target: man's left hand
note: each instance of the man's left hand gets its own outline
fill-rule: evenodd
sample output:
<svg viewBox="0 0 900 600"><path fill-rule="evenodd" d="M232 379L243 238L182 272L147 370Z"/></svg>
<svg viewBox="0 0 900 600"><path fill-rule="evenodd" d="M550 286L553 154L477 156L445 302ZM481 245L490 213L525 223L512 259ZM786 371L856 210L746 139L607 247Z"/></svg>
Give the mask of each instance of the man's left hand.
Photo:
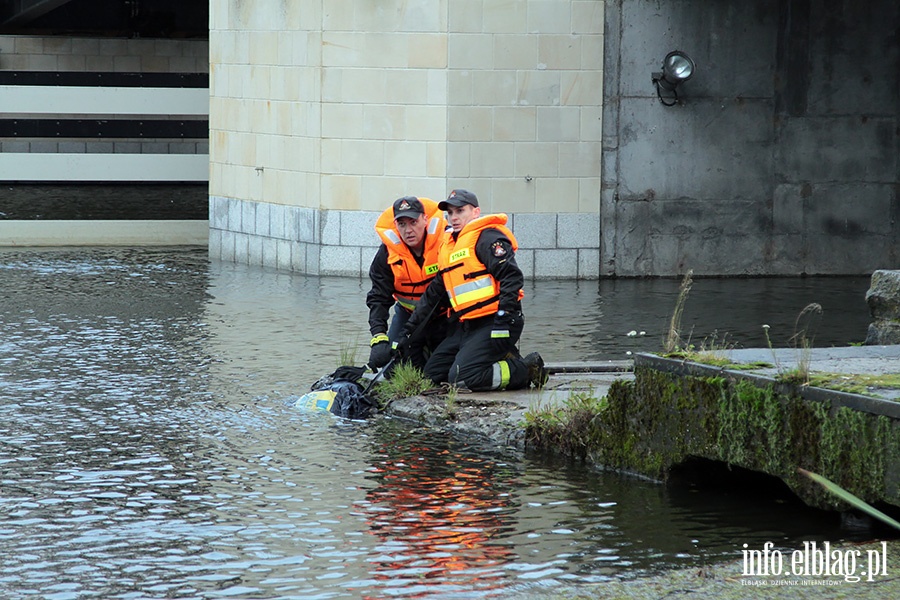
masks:
<svg viewBox="0 0 900 600"><path fill-rule="evenodd" d="M515 326L517 319L517 314L503 311L498 311L494 319L491 334L491 349L497 353L504 353L508 351L511 344L511 334L510 329Z"/></svg>

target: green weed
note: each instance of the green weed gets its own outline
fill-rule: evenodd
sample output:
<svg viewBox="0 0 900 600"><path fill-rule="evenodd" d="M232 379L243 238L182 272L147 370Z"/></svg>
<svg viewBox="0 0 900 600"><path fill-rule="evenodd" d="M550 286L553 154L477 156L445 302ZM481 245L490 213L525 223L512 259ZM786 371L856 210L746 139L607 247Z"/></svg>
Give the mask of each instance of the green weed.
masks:
<svg viewBox="0 0 900 600"><path fill-rule="evenodd" d="M776 379L783 382L799 385L810 385L810 368L812 352L812 336L810 332L818 323L823 311L821 306L817 303L810 303L799 313L794 326L794 332L788 342L798 350L796 367L786 369L780 364L769 334L770 325L762 325L769 349L772 353L778 375Z"/></svg>
<svg viewBox="0 0 900 600"><path fill-rule="evenodd" d="M809 385L839 391L864 395L871 395L871 389L900 389L900 374L896 373L883 374L879 375L872 374L815 373L809 376Z"/></svg>
<svg viewBox="0 0 900 600"><path fill-rule="evenodd" d="M900 529L900 523L836 484L828 479L818 474L798 467L797 472L809 478L819 484L828 491L856 508L885 523L897 529Z"/></svg>
<svg viewBox="0 0 900 600"><path fill-rule="evenodd" d="M349 366L357 364L357 355L359 348L359 337L357 336L350 342L345 339L342 343L339 352L338 362L337 366Z"/></svg>
<svg viewBox="0 0 900 600"><path fill-rule="evenodd" d="M415 396L432 387L432 381L426 377L422 371L408 363L404 362L395 365L389 378L376 383L375 389L380 399L387 401Z"/></svg>
<svg viewBox="0 0 900 600"><path fill-rule="evenodd" d="M451 420L457 416L458 406L458 397L459 389L455 386L451 385L447 390L447 393L444 398L444 417Z"/></svg>
<svg viewBox="0 0 900 600"><path fill-rule="evenodd" d="M682 343L681 332L681 320L685 303L692 285L692 270L688 270L682 281L674 310L670 320L669 328L663 343L664 352L669 353L673 352L680 348Z"/></svg>
<svg viewBox="0 0 900 600"><path fill-rule="evenodd" d="M544 448L552 448L566 455L582 455L599 433L595 424L597 419L604 411L607 405L606 397L597 398L592 388L586 391L572 391L567 399L559 406L546 405L529 408L524 415L528 442Z"/></svg>

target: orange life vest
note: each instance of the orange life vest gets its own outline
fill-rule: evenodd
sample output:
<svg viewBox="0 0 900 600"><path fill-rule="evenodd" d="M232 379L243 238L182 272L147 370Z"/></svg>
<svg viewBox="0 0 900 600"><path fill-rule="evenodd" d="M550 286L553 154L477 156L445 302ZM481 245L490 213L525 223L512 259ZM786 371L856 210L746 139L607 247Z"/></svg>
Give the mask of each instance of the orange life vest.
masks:
<svg viewBox="0 0 900 600"><path fill-rule="evenodd" d="M505 225L508 219L505 214L492 214L477 218L465 225L454 242L452 235L448 233L440 250L439 264L446 290L450 300L452 309L461 321L495 314L499 308L499 300L500 284L487 270L485 266L476 256L475 246L483 230L491 228L501 231L511 242L514 252L518 249L516 238ZM518 295L519 300L523 298L524 292L520 289Z"/></svg>
<svg viewBox="0 0 900 600"><path fill-rule="evenodd" d="M403 307L410 311L414 310L418 301L428 284L438 273L438 256L442 236L447 224L442 211L438 209L438 203L428 198L419 197L428 219L426 232L422 266L419 265L410 249L403 241L395 225L392 206L386 209L377 220L375 229L388 250L388 264L393 273L394 297Z"/></svg>

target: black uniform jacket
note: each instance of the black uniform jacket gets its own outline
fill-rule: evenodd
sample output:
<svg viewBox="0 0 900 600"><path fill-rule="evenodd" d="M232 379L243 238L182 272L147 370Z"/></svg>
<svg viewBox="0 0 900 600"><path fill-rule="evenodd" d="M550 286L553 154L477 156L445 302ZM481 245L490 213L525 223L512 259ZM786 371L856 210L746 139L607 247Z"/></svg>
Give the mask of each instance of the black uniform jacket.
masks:
<svg viewBox="0 0 900 600"><path fill-rule="evenodd" d="M385 245L381 244L370 266L369 275L372 286L366 297L366 304L369 309L369 320L370 332L373 336L382 333L387 333L390 308L396 303L394 296L394 275L388 263L388 251ZM416 257L417 260L425 260L420 257Z"/></svg>
<svg viewBox="0 0 900 600"><path fill-rule="evenodd" d="M499 309L509 313L521 311L521 304L518 297L524 283L524 277L516 262L511 242L500 230L490 228L482 231L475 246L476 257L483 263L490 274L499 282L500 288ZM438 276L429 284L405 328L405 333L412 333L422 319L429 314L435 304L448 304L449 300L442 277ZM501 246L504 252L495 251L495 244Z"/></svg>

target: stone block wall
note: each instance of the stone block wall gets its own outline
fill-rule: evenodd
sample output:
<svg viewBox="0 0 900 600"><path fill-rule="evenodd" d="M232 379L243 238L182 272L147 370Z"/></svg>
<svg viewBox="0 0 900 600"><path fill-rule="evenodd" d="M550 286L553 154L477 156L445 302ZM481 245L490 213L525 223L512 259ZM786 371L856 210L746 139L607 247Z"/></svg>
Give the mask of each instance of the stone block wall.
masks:
<svg viewBox="0 0 900 600"><path fill-rule="evenodd" d="M352 277L365 276L380 242L374 230L374 224L381 211L336 211L212 197L210 201L210 247L216 249L218 259L229 262L265 266L308 274ZM599 215L560 214L519 214L512 216L509 223L520 244L516 257L518 263L527 279L595 279L599 277ZM584 247L591 239L594 247Z"/></svg>
<svg viewBox="0 0 900 600"><path fill-rule="evenodd" d="M375 217L397 197L411 194L441 200L455 187L471 188L480 198L484 211L508 213L520 242L519 260L529 277L597 277L599 273L599 213L603 27L603 2L588 0L455 2L448 0L361 2L343 0L288 3L270 10L251 10L248 2L215 0L210 4L210 256L319 274L365 275L377 242L373 229ZM301 238L300 222L313 224Z"/></svg>

